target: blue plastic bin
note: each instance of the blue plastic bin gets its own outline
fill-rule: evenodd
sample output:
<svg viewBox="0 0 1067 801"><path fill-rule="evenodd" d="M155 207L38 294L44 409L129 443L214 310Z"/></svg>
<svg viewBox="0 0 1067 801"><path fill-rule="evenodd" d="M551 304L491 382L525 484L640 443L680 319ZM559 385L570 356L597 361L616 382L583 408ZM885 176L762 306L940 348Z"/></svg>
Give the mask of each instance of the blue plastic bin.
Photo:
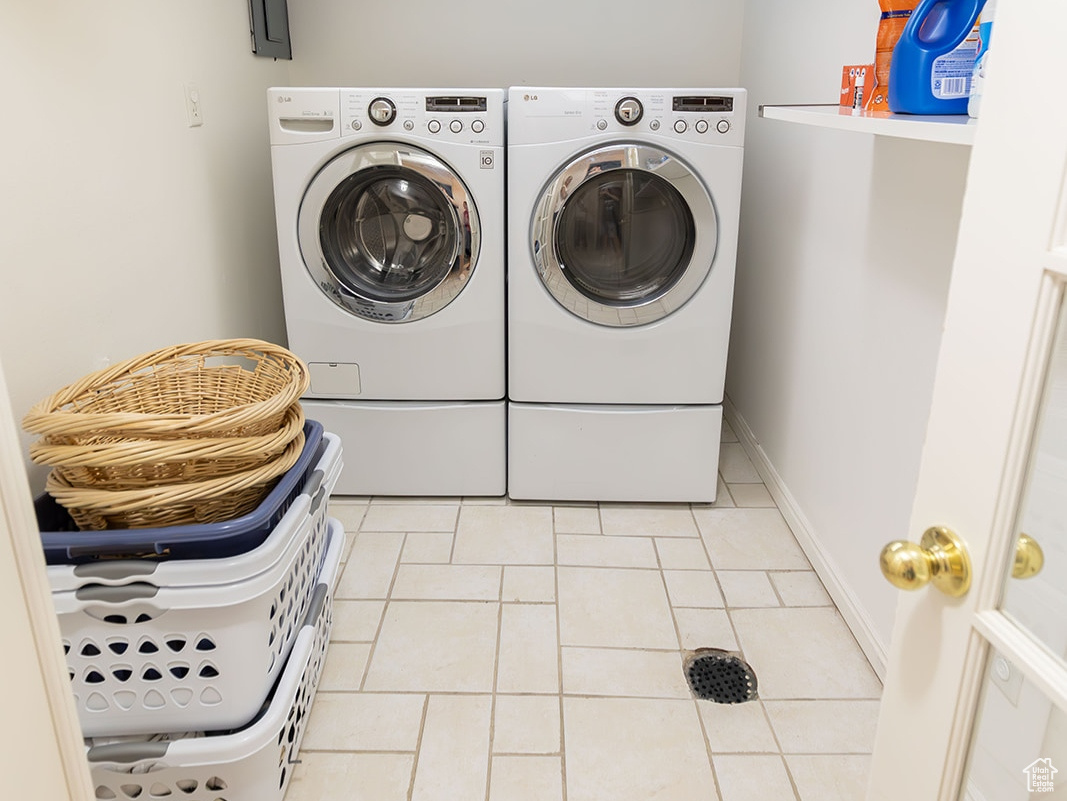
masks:
<svg viewBox="0 0 1067 801"><path fill-rule="evenodd" d="M259 546L282 518L293 501L303 489L324 448L322 423L306 419L304 428L305 446L295 465L283 476L255 510L238 518L211 524L95 531L80 531L65 509L48 494L43 494L34 499L38 526L47 564L75 564L109 558L152 557L159 559L213 559L244 553Z"/></svg>

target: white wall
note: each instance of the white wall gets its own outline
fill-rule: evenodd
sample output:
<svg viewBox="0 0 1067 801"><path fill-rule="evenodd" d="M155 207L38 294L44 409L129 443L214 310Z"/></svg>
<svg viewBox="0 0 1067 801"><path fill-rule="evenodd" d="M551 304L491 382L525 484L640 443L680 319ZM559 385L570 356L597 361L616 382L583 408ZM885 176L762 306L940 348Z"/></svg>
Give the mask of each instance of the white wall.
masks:
<svg viewBox="0 0 1067 801"><path fill-rule="evenodd" d="M918 537L908 526L929 407L969 155L967 147L883 138L755 118L758 104L836 103L842 64L872 62L878 15L877 4L838 0L816 0L804 5L748 0L740 80L750 91L739 262L727 393L778 478L800 525L799 536L838 584L829 588L875 663L889 643L897 595L878 573L877 554L889 540Z"/></svg>
<svg viewBox="0 0 1067 801"><path fill-rule="evenodd" d="M103 3L56 0L46 3L6 3L0 46L5 81L3 130L4 188L0 200L0 353L17 419L36 401L91 370L159 346L216 337L252 336L284 343L267 132L265 89L288 81L288 63L252 56L246 3L198 0L170 3L119 0ZM183 83L196 83L202 96L203 127L187 127ZM31 479L38 489L43 483L43 468L32 468Z"/></svg>
<svg viewBox="0 0 1067 801"><path fill-rule="evenodd" d="M635 0L548 0L520 3L494 3L481 0L454 0L446 3L417 0L405 3L344 3L333 0L302 0L289 3L294 58L291 75L294 85L506 87L512 85L652 86L657 85L735 85L738 77L744 4L741 0L662 0L652 3Z"/></svg>

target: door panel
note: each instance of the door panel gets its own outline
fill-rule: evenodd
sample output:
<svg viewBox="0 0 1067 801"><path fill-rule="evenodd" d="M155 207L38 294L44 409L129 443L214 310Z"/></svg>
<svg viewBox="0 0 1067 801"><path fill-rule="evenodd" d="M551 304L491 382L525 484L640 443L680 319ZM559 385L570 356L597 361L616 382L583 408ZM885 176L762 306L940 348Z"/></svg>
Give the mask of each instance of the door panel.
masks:
<svg viewBox="0 0 1067 801"><path fill-rule="evenodd" d="M993 711L985 719L990 732L1003 725L1019 745L1028 737L1039 749L1053 747L1040 729L1067 707L1067 674L1062 651L1051 651L1065 620L1051 605L1037 615L1026 607L1053 601L1042 580L1009 578L1021 531L1040 519L1048 553L1056 554L1061 510L1050 511L1058 520L1049 524L1045 485L1051 471L1043 454L1056 453L1067 443L1043 441L1041 431L1052 416L1042 413L1047 387L1057 387L1051 355L1058 337L1067 260L1064 247L1065 177L1067 173L1067 106L1046 102L1031 75L1056 67L1060 33L1067 24L1067 5L1057 0L1015 0L997 7L997 26L971 161L923 458L907 540L914 540L929 526L951 527L963 541L974 574L970 591L952 598L931 587L900 593L867 798L888 801L911 798L944 801L966 798L967 767L979 704L993 704L994 648L1043 697L1047 715L1036 711L1000 725ZM989 741L979 723L977 744ZM1051 582L1059 569L1045 564ZM1010 762L1024 757L1004 753ZM1007 766L1020 772L1028 765Z"/></svg>

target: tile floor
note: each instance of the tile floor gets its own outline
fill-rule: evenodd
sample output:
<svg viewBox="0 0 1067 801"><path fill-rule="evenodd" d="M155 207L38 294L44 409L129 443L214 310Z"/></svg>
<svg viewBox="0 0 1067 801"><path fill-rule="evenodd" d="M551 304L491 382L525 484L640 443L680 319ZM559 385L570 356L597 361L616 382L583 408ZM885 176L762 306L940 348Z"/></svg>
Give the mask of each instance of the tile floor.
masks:
<svg viewBox="0 0 1067 801"><path fill-rule="evenodd" d="M536 504L490 499L334 498L330 513L344 522L351 547L339 583L331 649L286 801L821 801L856 801L863 799L881 686L732 432L724 425L719 498L715 505ZM707 646L740 651L758 675L760 700L724 706L692 697L681 668L685 651Z"/></svg>

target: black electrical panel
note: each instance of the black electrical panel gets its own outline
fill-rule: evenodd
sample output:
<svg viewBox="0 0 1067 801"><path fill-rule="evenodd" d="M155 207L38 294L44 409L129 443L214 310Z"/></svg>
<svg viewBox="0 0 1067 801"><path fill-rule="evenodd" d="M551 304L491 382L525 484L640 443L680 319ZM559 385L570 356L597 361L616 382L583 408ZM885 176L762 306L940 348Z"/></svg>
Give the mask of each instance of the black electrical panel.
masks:
<svg viewBox="0 0 1067 801"><path fill-rule="evenodd" d="M287 7L287 0L250 0L250 19L252 39L252 50L255 55L275 58L292 59Z"/></svg>

